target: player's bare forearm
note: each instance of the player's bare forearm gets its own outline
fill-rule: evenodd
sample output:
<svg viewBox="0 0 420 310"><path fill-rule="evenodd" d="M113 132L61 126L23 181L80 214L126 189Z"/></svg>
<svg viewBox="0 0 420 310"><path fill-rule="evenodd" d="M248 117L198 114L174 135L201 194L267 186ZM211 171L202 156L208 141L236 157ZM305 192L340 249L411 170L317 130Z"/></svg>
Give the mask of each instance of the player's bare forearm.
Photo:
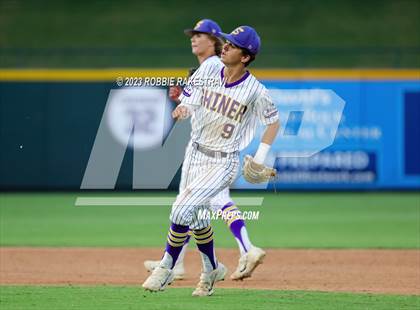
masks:
<svg viewBox="0 0 420 310"><path fill-rule="evenodd" d="M280 126L280 122L279 121L275 121L277 122L271 124L267 126L264 132L261 142L266 144L271 145L275 139L279 130Z"/></svg>
<svg viewBox="0 0 420 310"><path fill-rule="evenodd" d="M258 164L260 171L263 167L263 164L271 146L277 135L280 126L279 121L275 121L277 122L268 125L264 132L261 142L253 158L252 162Z"/></svg>

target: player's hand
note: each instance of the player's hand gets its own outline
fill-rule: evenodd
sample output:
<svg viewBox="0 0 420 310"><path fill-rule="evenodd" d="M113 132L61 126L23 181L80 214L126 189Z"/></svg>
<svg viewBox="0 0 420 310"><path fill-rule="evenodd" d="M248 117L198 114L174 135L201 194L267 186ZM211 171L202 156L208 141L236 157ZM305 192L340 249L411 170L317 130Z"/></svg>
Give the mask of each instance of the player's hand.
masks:
<svg viewBox="0 0 420 310"><path fill-rule="evenodd" d="M244 159L244 163L242 173L247 181L255 184L267 182L276 176L276 170L272 168L266 166L262 164L257 164L254 160L250 155L246 155Z"/></svg>
<svg viewBox="0 0 420 310"><path fill-rule="evenodd" d="M188 108L186 106L180 105L179 107L178 105L172 113L172 117L179 120L184 119L190 116L190 112Z"/></svg>
<svg viewBox="0 0 420 310"><path fill-rule="evenodd" d="M169 95L170 99L174 101L178 104L180 103L179 99L178 99L182 92L182 88L179 86L171 86L169 89Z"/></svg>

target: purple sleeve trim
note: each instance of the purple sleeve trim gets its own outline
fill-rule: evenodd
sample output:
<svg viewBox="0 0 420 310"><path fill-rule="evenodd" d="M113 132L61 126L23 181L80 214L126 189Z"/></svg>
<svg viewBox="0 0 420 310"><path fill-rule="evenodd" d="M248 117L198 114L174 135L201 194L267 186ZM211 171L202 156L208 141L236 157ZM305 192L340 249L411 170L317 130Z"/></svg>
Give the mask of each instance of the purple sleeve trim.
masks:
<svg viewBox="0 0 420 310"><path fill-rule="evenodd" d="M275 111L270 114L264 117L266 118L270 118L278 114L278 111Z"/></svg>

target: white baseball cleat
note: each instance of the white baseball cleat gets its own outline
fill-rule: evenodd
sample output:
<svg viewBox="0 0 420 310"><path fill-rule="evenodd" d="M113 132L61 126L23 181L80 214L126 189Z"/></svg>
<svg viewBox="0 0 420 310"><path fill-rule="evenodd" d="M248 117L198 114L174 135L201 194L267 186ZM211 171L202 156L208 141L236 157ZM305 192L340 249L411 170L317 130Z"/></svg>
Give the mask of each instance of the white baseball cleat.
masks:
<svg viewBox="0 0 420 310"><path fill-rule="evenodd" d="M185 278L185 271L184 267L183 262L177 262L173 269L174 276L174 280L181 280ZM160 261L145 260L144 263L145 269L149 272L151 272L160 265Z"/></svg>
<svg viewBox="0 0 420 310"><path fill-rule="evenodd" d="M227 268L222 264L219 261L217 269L216 267L216 269L209 273L202 273L200 277L200 280L198 284L196 289L193 291L192 296L211 296L214 292L213 287L216 282L224 280L224 278L227 272Z"/></svg>
<svg viewBox="0 0 420 310"><path fill-rule="evenodd" d="M143 284L142 287L146 290L155 292L158 291L163 291L173 280L174 275L172 270L161 267L156 267L152 272L152 273L146 280Z"/></svg>
<svg viewBox="0 0 420 310"><path fill-rule="evenodd" d="M256 247L251 247L249 251L245 254L240 257L237 269L235 271L230 277L233 280L242 280L245 278L251 277L252 274L258 265L262 263L266 255L265 251L260 248Z"/></svg>

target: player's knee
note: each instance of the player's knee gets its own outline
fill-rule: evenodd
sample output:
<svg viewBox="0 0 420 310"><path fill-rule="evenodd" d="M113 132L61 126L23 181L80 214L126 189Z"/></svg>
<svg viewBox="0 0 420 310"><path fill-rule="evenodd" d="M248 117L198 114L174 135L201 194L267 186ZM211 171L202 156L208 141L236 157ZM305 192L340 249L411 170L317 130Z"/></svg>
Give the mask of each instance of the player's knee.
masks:
<svg viewBox="0 0 420 310"><path fill-rule="evenodd" d="M181 206L173 204L171 212L170 217L171 222L175 223L175 224L188 226L190 225L192 220L192 216L190 211L181 207Z"/></svg>

